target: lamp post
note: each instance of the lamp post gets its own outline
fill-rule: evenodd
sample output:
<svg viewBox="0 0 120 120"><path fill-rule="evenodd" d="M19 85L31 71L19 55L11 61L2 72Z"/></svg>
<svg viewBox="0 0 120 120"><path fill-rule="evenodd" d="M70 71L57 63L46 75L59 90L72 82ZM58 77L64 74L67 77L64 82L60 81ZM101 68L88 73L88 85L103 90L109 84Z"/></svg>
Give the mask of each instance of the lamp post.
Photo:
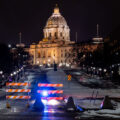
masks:
<svg viewBox="0 0 120 120"><path fill-rule="evenodd" d="M4 74L3 73L3 71L0 71L0 75Z"/></svg>
<svg viewBox="0 0 120 120"><path fill-rule="evenodd" d="M99 74L101 78L101 73L102 75L101 71L102 73L102 68L99 68Z"/></svg>
<svg viewBox="0 0 120 120"><path fill-rule="evenodd" d="M0 71L0 87L2 87L2 81L3 83L2 78L3 71Z"/></svg>

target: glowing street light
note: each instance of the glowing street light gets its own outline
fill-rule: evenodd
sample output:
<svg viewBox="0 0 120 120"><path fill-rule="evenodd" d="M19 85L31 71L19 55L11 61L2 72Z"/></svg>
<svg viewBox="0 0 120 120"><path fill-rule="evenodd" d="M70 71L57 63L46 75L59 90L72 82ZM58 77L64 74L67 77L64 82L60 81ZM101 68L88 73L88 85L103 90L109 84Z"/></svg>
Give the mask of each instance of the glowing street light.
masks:
<svg viewBox="0 0 120 120"><path fill-rule="evenodd" d="M15 75L16 75L16 72L12 73Z"/></svg>
<svg viewBox="0 0 120 120"><path fill-rule="evenodd" d="M10 76L12 77L13 75L11 72Z"/></svg>
<svg viewBox="0 0 120 120"><path fill-rule="evenodd" d="M0 71L0 74L3 74L3 71Z"/></svg>
<svg viewBox="0 0 120 120"><path fill-rule="evenodd" d="M101 67L100 69L99 67L99 71L102 71Z"/></svg>
<svg viewBox="0 0 120 120"><path fill-rule="evenodd" d="M107 72L106 68L105 70L104 68L104 72Z"/></svg>

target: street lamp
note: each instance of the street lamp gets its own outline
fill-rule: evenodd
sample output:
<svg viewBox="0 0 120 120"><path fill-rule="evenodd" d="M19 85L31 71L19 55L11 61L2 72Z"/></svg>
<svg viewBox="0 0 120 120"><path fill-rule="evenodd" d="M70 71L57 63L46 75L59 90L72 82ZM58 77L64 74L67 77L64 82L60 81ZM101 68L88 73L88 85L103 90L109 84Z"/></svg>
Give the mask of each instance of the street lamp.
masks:
<svg viewBox="0 0 120 120"><path fill-rule="evenodd" d="M16 72L12 73L15 75L16 75Z"/></svg>
<svg viewBox="0 0 120 120"><path fill-rule="evenodd" d="M105 72L108 70L104 69L104 73Z"/></svg>
<svg viewBox="0 0 120 120"><path fill-rule="evenodd" d="M3 71L0 71L1 76L3 73Z"/></svg>
<svg viewBox="0 0 120 120"><path fill-rule="evenodd" d="M99 74L101 77L101 73L102 69L100 67L99 69Z"/></svg>
<svg viewBox="0 0 120 120"><path fill-rule="evenodd" d="M12 77L13 75L11 72L10 76Z"/></svg>

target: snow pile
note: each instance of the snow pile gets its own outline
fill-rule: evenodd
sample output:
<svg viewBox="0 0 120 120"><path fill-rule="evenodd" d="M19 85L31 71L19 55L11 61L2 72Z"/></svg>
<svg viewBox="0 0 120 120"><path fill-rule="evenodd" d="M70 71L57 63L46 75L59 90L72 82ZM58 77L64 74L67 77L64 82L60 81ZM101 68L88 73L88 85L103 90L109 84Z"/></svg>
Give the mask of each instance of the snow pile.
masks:
<svg viewBox="0 0 120 120"><path fill-rule="evenodd" d="M113 110L103 109L105 110L93 110L89 111L91 110L87 111L86 111L76 117L77 119L86 118L90 117L88 118L93 117L100 117L113 118L120 118L120 107L119 109Z"/></svg>
<svg viewBox="0 0 120 120"><path fill-rule="evenodd" d="M89 109L99 109L102 102L102 100L96 100L92 99L94 100L86 99L78 99L74 98L75 104L81 106L82 108Z"/></svg>

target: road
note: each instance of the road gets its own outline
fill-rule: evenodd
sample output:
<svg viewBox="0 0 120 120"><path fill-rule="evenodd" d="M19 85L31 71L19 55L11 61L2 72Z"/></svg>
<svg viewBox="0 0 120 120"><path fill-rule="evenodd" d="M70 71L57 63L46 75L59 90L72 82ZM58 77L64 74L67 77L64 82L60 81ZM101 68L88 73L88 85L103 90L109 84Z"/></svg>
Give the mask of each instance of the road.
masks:
<svg viewBox="0 0 120 120"><path fill-rule="evenodd" d="M6 101L5 97L6 95L4 91L4 96L0 97L0 120L75 120L77 115L77 113L68 113L63 109L58 109L58 106L46 106L43 112L37 111L34 108L33 110L33 105L35 101L35 96L39 94L36 94L37 88L38 90L37 84L40 83L47 83L49 82L46 73L49 71L47 70L42 70L42 71L38 68L36 69L26 69L25 72L25 76L24 81L18 81L21 82L27 82L31 83L31 88L30 86L31 91L32 91L30 95L32 97L30 101L30 108L27 108L26 105L28 102L27 100L8 100L9 103L11 107L12 108L8 109L6 107ZM118 120L120 119L107 118L97 117L89 118L85 117L87 118L79 118L82 120ZM76 89L77 89L76 87L79 87L79 84L73 82L71 85L71 87L70 87L73 91L74 86ZM12 93L10 94L17 95L18 95L18 93ZM19 95L24 95L22 94L24 93L19 93ZM75 87L74 85L73 87L73 83L75 84ZM25 87L20 87L23 88L27 88ZM83 88L81 85L81 89ZM27 95L27 94L23 94L25 95ZM81 91L76 91L79 92ZM69 90L70 92L70 88ZM69 91L68 93L70 93ZM54 77L55 79L55 76ZM58 76L57 77L58 79ZM82 103L83 105L83 102Z"/></svg>
<svg viewBox="0 0 120 120"><path fill-rule="evenodd" d="M28 69L25 73L26 76L24 82L28 82L28 79L31 84L31 88L32 94L31 92L32 99L31 97L30 103L31 107L30 108L26 108L27 100L8 100L9 103L11 107L12 108L8 109L6 107L6 102L5 95L0 98L0 120L34 120L62 120L74 120L75 114L67 113L62 109L63 110L58 109L57 106L52 107L50 106L46 106L44 112L37 111L33 109L33 103L35 100L36 92L38 88L37 85L39 83L48 83L47 79L46 74L47 71L42 71L38 69L32 69L34 70ZM18 93L11 93L14 95L17 95ZM19 95L23 95L23 93L19 93L19 94ZM24 88L26 87L21 87Z"/></svg>

